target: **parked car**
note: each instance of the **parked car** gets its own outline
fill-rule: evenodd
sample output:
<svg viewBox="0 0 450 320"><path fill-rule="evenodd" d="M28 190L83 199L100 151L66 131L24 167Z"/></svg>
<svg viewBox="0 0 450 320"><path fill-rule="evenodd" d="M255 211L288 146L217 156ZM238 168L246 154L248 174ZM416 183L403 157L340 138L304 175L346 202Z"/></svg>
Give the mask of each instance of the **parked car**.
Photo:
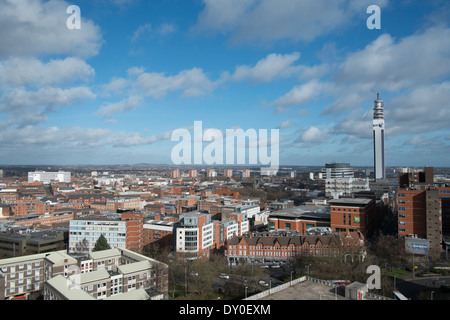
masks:
<svg viewBox="0 0 450 320"><path fill-rule="evenodd" d="M269 285L266 281L262 280L260 280L259 283L261 286L268 287Z"/></svg>
<svg viewBox="0 0 450 320"><path fill-rule="evenodd" d="M222 273L219 277L223 279L229 279L229 275Z"/></svg>

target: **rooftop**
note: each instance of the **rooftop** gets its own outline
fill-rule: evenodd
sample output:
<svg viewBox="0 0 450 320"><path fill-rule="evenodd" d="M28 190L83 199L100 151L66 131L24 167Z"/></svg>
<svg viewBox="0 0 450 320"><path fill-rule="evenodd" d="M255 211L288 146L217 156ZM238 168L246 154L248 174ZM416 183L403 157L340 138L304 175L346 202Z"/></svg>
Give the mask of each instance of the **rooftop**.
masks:
<svg viewBox="0 0 450 320"><path fill-rule="evenodd" d="M365 206L374 200L367 198L341 198L339 199L333 199L328 201L330 205L342 205L361 206Z"/></svg>
<svg viewBox="0 0 450 320"><path fill-rule="evenodd" d="M273 212L272 211L269 216L272 217L298 218L324 219L330 219L330 207L326 205L317 205L313 206L305 205L297 206Z"/></svg>

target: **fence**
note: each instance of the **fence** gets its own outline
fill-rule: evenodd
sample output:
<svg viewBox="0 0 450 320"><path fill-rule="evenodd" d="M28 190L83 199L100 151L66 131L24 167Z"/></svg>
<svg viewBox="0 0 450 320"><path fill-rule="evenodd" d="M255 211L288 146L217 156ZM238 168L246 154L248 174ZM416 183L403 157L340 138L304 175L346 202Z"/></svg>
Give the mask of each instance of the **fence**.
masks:
<svg viewBox="0 0 450 320"><path fill-rule="evenodd" d="M255 295L253 295L243 300L257 300L261 298L265 297L269 295L285 289L291 286L295 285L299 283L307 280L307 277L303 276L304 277L301 277L285 283L276 287L263 291Z"/></svg>

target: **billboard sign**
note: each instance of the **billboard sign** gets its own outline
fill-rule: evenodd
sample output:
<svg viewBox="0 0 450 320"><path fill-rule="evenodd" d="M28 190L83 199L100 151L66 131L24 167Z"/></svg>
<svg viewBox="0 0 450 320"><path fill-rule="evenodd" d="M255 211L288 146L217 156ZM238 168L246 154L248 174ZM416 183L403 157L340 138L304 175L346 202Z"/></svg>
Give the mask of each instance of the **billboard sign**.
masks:
<svg viewBox="0 0 450 320"><path fill-rule="evenodd" d="M415 238L407 238L409 237L405 238L405 251L414 254L422 255L426 255L428 254L429 246L429 240L425 239Z"/></svg>

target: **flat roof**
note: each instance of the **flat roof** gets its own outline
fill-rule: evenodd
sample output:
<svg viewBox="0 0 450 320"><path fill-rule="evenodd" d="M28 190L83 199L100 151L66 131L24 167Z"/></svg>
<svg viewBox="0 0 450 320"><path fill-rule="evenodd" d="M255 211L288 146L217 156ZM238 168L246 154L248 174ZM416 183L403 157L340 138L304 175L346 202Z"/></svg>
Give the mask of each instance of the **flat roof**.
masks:
<svg viewBox="0 0 450 320"><path fill-rule="evenodd" d="M341 198L339 199L333 199L328 201L330 205L342 205L361 206L365 206L374 200L367 198Z"/></svg>
<svg viewBox="0 0 450 320"><path fill-rule="evenodd" d="M318 205L316 206L303 205L301 206L297 206L277 211L271 212L268 217L277 217L294 218L326 219L330 219L330 210L329 206Z"/></svg>
<svg viewBox="0 0 450 320"><path fill-rule="evenodd" d="M104 279L109 279L110 275L108 271L103 268L101 268L94 271L80 274L80 284L84 284L92 282L96 282L101 280Z"/></svg>
<svg viewBox="0 0 450 320"><path fill-rule="evenodd" d="M47 281L48 284L55 289L62 295L69 300L95 300L95 298L85 291L79 288L72 288L70 289L68 285L69 284L68 279L67 279L61 275L52 278Z"/></svg>
<svg viewBox="0 0 450 320"><path fill-rule="evenodd" d="M109 249L98 251L93 251L89 252L89 257L95 260L100 259L102 259L115 256L120 256L121 254L121 252L116 248L111 248L113 249Z"/></svg>
<svg viewBox="0 0 450 320"><path fill-rule="evenodd" d="M146 260L133 263L118 266L118 271L125 275L126 274L137 272L147 269L149 269L153 266L152 265L149 261Z"/></svg>
<svg viewBox="0 0 450 320"><path fill-rule="evenodd" d="M144 289L137 289L129 291L119 294L118 294L105 298L105 300L148 300L151 298L150 297Z"/></svg>

